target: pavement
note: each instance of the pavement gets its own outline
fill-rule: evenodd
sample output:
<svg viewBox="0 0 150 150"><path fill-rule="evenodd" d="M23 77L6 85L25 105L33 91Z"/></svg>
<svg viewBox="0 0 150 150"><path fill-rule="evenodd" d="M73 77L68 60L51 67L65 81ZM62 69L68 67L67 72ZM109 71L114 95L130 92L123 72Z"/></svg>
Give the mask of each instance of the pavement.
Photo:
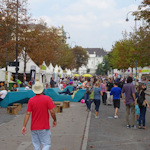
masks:
<svg viewBox="0 0 150 150"><path fill-rule="evenodd" d="M147 129L146 130L142 129L134 129L130 128L128 129L126 128L125 117L125 106L122 102L121 104L121 108L119 110L118 114L119 118L115 119L113 118L114 114L114 110L113 106L106 106L102 104L101 103L99 115L100 117L99 119L95 119L94 114L94 105L92 105L91 119L90 122L89 133L87 145L87 150L136 150L150 150L150 134L149 136L150 130L150 108L147 109L146 120L146 125ZM150 104L150 97L146 96L147 99ZM138 128L138 123L137 126Z"/></svg>
<svg viewBox="0 0 150 150"><path fill-rule="evenodd" d="M129 149L136 150L150 150L150 135L149 137L150 129L150 107L148 110L147 108L146 121L147 130L139 129L127 129L125 126L125 107L123 103L121 103L121 107L118 114L120 118L116 119L113 118L114 112L113 106L109 106L101 104L99 113L100 117L99 119L95 119L94 114L94 104L92 104L92 111L87 113L85 104L77 103L71 103L71 108L63 108L63 113L56 113L57 119L57 127L51 128L52 136L52 145L51 150L131 150ZM27 108L27 104L23 104L22 109L17 115L10 115L6 113L6 108L0 108L0 150L33 150L30 133L30 119L27 126L27 133L25 136L21 134L21 130L25 114ZM150 103L150 96L146 96L149 103ZM50 119L51 125L52 127L52 119Z"/></svg>
<svg viewBox="0 0 150 150"><path fill-rule="evenodd" d="M63 113L58 113L56 114L57 118L57 127L53 127L51 128L52 138L52 145L51 150L80 150L82 146L84 133L88 115L88 113L86 110L85 104L77 103L71 103L71 107L69 108L65 108L63 109ZM27 108L27 104L23 104L22 108L22 112L21 110L18 115L10 115L6 113L6 108L0 108L0 150L33 150L30 133L30 119L27 125L27 131L28 129L26 136L22 135L21 130L25 114ZM52 119L50 119L51 125L52 127Z"/></svg>

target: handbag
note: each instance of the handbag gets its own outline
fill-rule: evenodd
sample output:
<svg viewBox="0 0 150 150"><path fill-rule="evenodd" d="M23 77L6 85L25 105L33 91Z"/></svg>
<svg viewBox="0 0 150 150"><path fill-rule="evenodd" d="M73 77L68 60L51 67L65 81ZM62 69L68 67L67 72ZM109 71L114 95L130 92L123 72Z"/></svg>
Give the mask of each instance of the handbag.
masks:
<svg viewBox="0 0 150 150"><path fill-rule="evenodd" d="M92 90L91 94L89 96L90 100L94 100L94 90Z"/></svg>
<svg viewBox="0 0 150 150"><path fill-rule="evenodd" d="M94 89L91 89L91 94L89 96L90 100L94 100Z"/></svg>

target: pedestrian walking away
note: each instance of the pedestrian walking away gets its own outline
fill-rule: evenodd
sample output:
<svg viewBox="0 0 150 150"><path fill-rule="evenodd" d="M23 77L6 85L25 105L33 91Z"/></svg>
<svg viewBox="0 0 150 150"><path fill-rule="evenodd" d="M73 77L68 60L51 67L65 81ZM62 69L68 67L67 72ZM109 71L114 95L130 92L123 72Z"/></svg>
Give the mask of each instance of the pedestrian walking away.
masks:
<svg viewBox="0 0 150 150"><path fill-rule="evenodd" d="M98 114L101 101L101 95L103 95L103 93L100 87L99 88L100 85L98 81L95 83L94 93L94 97L95 111L95 118L99 118Z"/></svg>
<svg viewBox="0 0 150 150"><path fill-rule="evenodd" d="M110 95L110 92L113 87L113 83L111 79L111 78L108 79L107 88L107 105L112 105L113 103L113 97L114 96Z"/></svg>
<svg viewBox="0 0 150 150"><path fill-rule="evenodd" d="M139 123L139 129L146 129L145 122L147 121L145 119L147 107L149 108L149 104L146 99L145 96L145 92L144 92L146 89L146 85L145 87L144 83L142 83L138 86L137 91L139 95L138 99L137 97L137 102L139 106L140 110ZM141 125L141 120L143 125L142 127Z"/></svg>
<svg viewBox="0 0 150 150"><path fill-rule="evenodd" d="M36 95L29 100L26 114L25 116L23 125L22 130L22 134L26 134L27 128L26 130L26 126L30 117L30 116L32 112L31 121L31 134L34 150L40 150L42 144L43 149L41 150L50 150L51 144L51 137L49 121L49 111L53 119L53 127L57 126L56 125L56 117L55 113L53 109L55 106L51 98L42 94L44 89L43 84L38 81L36 81L32 88L33 91Z"/></svg>
<svg viewBox="0 0 150 150"><path fill-rule="evenodd" d="M114 118L117 119L118 117L118 110L120 107L120 101L121 89L122 88L118 87L118 83L116 82L115 81L114 86L111 90L110 95L113 95L113 101L115 112Z"/></svg>
<svg viewBox="0 0 150 150"><path fill-rule="evenodd" d="M106 90L107 92L107 88L106 85L107 87L105 80L103 80L102 84L100 86L102 90L103 94L102 98L104 106L105 104L106 106L107 95Z"/></svg>
<svg viewBox="0 0 150 150"><path fill-rule="evenodd" d="M129 128L130 128L130 125L132 128L136 128L135 123L135 102L136 98L135 93L135 88L133 84L132 83L132 77L129 76L127 79L127 84L124 84L122 91L122 97L123 101L126 106L126 127ZM129 120L130 110L131 112L131 126ZM124 95L125 93L125 97Z"/></svg>

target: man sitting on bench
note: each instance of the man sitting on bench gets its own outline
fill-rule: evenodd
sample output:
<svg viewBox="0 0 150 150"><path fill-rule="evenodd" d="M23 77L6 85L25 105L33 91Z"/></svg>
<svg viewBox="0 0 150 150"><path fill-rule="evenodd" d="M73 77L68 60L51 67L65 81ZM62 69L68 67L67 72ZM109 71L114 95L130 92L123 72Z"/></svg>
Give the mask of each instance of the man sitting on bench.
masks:
<svg viewBox="0 0 150 150"><path fill-rule="evenodd" d="M73 90L71 93L68 88L66 91L62 92L58 92L59 94L63 94L68 95L66 94L70 95L73 95Z"/></svg>

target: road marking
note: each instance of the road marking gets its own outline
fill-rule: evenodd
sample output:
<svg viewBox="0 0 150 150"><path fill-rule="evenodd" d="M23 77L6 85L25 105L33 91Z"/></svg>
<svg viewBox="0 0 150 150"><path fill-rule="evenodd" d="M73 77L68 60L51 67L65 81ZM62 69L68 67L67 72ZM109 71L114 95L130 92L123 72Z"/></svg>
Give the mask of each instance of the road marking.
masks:
<svg viewBox="0 0 150 150"><path fill-rule="evenodd" d="M33 142L22 142L17 149L18 150L26 150L26 148L30 146L32 143Z"/></svg>
<svg viewBox="0 0 150 150"><path fill-rule="evenodd" d="M81 150L86 150L87 148L88 137L90 124L91 116L91 110L88 115L87 124L86 125L84 137L83 141L82 148Z"/></svg>

